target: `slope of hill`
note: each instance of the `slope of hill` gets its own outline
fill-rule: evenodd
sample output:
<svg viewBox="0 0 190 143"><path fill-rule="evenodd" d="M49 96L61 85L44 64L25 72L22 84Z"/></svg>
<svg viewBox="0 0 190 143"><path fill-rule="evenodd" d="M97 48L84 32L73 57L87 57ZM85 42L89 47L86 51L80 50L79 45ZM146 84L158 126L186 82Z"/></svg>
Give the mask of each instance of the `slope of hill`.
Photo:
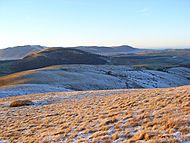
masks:
<svg viewBox="0 0 190 143"><path fill-rule="evenodd" d="M149 88L170 87L174 87L184 85L190 85L190 81L189 77L190 69L181 67L168 69L168 71L166 72L151 70L139 70L126 66L101 65L63 65L61 66L56 66L50 67L34 70L26 71L8 75L6 76L0 77L0 91L1 89L0 97L10 96L15 95L19 95L35 93L53 92L73 90L77 91L84 90L116 89L131 88Z"/></svg>
<svg viewBox="0 0 190 143"><path fill-rule="evenodd" d="M40 94L6 98L0 99L0 142L63 142L71 143L76 142L98 142L131 143L136 142L159 143L168 142L173 143L190 141L190 86L184 86L184 87L161 89L147 89L125 90L99 91L72 92L56 93ZM8 107L13 101L22 102L24 99L33 104L29 106L15 107Z"/></svg>
<svg viewBox="0 0 190 143"><path fill-rule="evenodd" d="M21 59L28 55L34 53L32 52L37 52L45 48L45 47L38 45L27 45L23 46L20 46L3 49L0 49L0 60L12 60Z"/></svg>

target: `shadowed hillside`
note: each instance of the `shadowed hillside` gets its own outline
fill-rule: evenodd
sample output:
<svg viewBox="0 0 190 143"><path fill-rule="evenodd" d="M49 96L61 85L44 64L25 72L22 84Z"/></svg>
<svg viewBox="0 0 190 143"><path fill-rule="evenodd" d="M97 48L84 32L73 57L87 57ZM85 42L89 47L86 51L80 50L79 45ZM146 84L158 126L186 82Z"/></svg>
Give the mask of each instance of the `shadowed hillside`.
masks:
<svg viewBox="0 0 190 143"><path fill-rule="evenodd" d="M33 69L42 68L48 66L54 65L69 64L88 64L95 65L106 64L107 62L104 57L86 52L77 49L65 48L47 48L49 49L42 50L42 51L31 54L20 60L7 62L8 63L5 62L1 64L2 70L5 69L5 73L4 71L5 74L7 69L7 73L13 73L21 71L29 70Z"/></svg>

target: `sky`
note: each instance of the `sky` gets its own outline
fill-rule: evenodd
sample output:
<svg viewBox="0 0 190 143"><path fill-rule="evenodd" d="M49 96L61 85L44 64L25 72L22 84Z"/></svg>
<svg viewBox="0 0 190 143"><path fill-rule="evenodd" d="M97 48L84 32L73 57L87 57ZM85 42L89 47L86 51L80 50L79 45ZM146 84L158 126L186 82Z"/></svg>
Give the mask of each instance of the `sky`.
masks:
<svg viewBox="0 0 190 143"><path fill-rule="evenodd" d="M0 0L0 48L4 48L21 45L31 45L54 46L90 46L94 45L99 46L109 46L128 45L140 48L190 48L190 0Z"/></svg>

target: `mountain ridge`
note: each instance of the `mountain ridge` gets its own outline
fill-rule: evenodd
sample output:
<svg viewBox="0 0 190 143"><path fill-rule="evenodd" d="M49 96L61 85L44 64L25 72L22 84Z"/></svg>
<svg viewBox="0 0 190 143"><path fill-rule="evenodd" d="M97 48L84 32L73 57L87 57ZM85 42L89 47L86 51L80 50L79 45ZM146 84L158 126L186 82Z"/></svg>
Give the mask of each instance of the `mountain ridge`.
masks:
<svg viewBox="0 0 190 143"><path fill-rule="evenodd" d="M37 45L25 45L23 46L9 47L4 49L0 49L0 60L14 60L21 59L30 54L33 52L36 52L41 50L47 47L43 46Z"/></svg>
<svg viewBox="0 0 190 143"><path fill-rule="evenodd" d="M120 51L121 52L131 53L129 52L134 51L141 50L127 45L117 46L108 47L104 46L85 46L67 47L49 47L37 45L23 45L25 46L21 46L9 47L4 49L0 49L0 61L5 60L15 60L22 59L27 56L33 53L33 52L35 53L45 49L54 48L59 48L72 49L76 49L81 50L87 52L89 52L93 54L97 54L98 51L102 53L101 56L102 55L107 55L108 52L108 56L110 52L116 52L116 53ZM104 51L105 54L103 54ZM102 50L103 48L103 52ZM128 52L127 51L128 49Z"/></svg>

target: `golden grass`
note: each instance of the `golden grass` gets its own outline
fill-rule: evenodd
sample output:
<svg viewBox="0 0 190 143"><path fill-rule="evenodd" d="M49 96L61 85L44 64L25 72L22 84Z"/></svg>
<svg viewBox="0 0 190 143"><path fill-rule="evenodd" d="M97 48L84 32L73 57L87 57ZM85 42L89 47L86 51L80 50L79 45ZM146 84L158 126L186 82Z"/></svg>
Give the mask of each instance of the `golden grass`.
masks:
<svg viewBox="0 0 190 143"><path fill-rule="evenodd" d="M0 140L7 140L11 142L89 142L114 142L112 141L121 142L132 143L144 141L150 143L155 143L169 142L173 143L177 142L190 140L190 86L184 86L184 87L165 89L148 89L125 92L122 94L118 94L107 96L96 96L97 92L91 92L92 96L84 97L80 99L68 99L57 103L41 106L25 106L18 108L12 108L5 106L6 104L16 100L41 100L62 96L79 95L84 92L57 93L53 93L34 95L23 96L0 99ZM106 91L99 91L99 93L104 92Z"/></svg>
<svg viewBox="0 0 190 143"><path fill-rule="evenodd" d="M22 79L22 77L29 75L35 72L34 70L32 70L28 71L20 72L12 74L5 76L0 77L0 87L12 85L25 83L26 82L30 80L28 79Z"/></svg>
<svg viewBox="0 0 190 143"><path fill-rule="evenodd" d="M11 85L22 84L27 83L32 79L28 78L24 78L31 75L38 71L39 70L29 70L27 71L19 72L15 73L0 77L0 87L13 86ZM57 69L61 67L61 65L55 65L51 66L48 66L40 69L54 69L58 68Z"/></svg>

